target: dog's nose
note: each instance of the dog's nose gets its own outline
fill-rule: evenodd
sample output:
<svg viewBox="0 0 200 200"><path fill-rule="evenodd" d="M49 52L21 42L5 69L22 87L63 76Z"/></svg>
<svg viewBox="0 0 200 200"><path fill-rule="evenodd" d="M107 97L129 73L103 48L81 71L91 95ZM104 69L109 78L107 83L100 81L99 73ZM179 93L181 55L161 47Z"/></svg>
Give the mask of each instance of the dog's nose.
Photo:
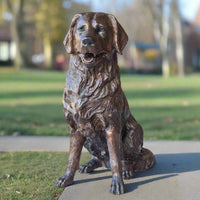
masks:
<svg viewBox="0 0 200 200"><path fill-rule="evenodd" d="M94 40L93 42L92 38L88 37L82 40L82 45L85 46L93 46L94 44Z"/></svg>

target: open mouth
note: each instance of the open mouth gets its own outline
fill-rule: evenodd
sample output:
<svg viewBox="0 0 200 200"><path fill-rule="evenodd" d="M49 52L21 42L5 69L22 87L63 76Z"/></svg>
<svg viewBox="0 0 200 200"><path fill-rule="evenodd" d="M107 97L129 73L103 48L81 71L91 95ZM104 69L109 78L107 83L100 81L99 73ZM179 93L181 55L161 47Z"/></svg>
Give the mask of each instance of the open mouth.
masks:
<svg viewBox="0 0 200 200"><path fill-rule="evenodd" d="M80 56L83 63L88 63L86 64L93 63L95 59L95 57L93 53L92 53L88 53L84 54L80 54L82 55Z"/></svg>
<svg viewBox="0 0 200 200"><path fill-rule="evenodd" d="M95 62L96 60L100 59L105 56L105 54L107 53L103 52L96 55L96 56L92 53L90 53L80 54L80 57L83 63L87 64L91 64Z"/></svg>

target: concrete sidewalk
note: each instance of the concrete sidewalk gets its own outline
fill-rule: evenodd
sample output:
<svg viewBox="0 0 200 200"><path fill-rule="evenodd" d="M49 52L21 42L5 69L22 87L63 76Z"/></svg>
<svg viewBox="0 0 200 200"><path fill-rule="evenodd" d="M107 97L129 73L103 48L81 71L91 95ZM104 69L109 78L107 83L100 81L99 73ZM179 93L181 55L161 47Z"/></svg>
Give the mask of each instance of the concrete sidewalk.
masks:
<svg viewBox="0 0 200 200"><path fill-rule="evenodd" d="M124 200L186 200L200 200L200 142L174 141L152 141L154 142L145 141L144 146L152 150L156 157L156 165L151 169L144 172L136 173L134 178L129 180L125 180L126 193L119 196L113 195L109 193L109 189L111 182L111 172L102 168L90 174L82 174L76 173L74 184L65 189L59 200Z"/></svg>
<svg viewBox="0 0 200 200"><path fill-rule="evenodd" d="M69 149L69 137L64 137L58 136L60 137L54 136L1 136L0 139L0 151L68 151Z"/></svg>

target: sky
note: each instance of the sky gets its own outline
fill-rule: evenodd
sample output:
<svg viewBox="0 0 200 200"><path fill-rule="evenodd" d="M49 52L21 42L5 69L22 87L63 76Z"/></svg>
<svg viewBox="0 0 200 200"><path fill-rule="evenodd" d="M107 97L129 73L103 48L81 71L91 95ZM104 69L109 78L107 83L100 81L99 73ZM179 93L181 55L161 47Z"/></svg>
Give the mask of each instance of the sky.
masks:
<svg viewBox="0 0 200 200"><path fill-rule="evenodd" d="M180 10L182 14L183 17L190 20L194 19L195 16L200 6L200 0L179 0ZM76 0L77 2L88 3L92 3L93 7L94 7L94 11L100 11L105 5L109 0ZM120 5L121 7L120 3L123 4L125 4L131 1L132 0L114 0L118 2L119 2L119 7ZM111 9L112 11L112 8Z"/></svg>
<svg viewBox="0 0 200 200"><path fill-rule="evenodd" d="M200 6L200 0L179 0L180 9L183 17L185 17L185 18L190 20L194 19L195 16Z"/></svg>

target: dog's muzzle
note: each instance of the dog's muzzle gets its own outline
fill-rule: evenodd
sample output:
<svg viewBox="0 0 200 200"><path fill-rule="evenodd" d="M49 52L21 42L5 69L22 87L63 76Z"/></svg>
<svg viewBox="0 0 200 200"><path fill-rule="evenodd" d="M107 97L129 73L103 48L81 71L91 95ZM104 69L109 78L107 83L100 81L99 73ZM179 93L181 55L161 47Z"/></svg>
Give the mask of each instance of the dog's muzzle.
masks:
<svg viewBox="0 0 200 200"><path fill-rule="evenodd" d="M87 53L85 54L80 54L81 59L83 63L88 64L94 63L95 59L95 55L92 53Z"/></svg>
<svg viewBox="0 0 200 200"><path fill-rule="evenodd" d="M92 53L79 54L80 57L82 62L85 64L92 64L98 61L100 61L104 56L105 58L106 52L101 52L101 53L94 55L96 54Z"/></svg>

